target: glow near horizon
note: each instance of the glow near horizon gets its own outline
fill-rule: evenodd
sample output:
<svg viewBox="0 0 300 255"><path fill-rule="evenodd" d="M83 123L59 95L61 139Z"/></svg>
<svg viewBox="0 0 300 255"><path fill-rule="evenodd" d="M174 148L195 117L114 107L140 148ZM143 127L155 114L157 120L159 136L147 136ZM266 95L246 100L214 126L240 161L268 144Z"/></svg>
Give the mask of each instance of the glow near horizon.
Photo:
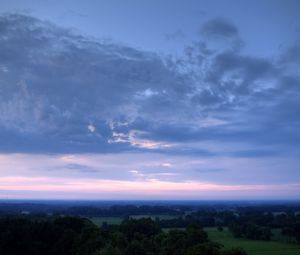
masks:
<svg viewBox="0 0 300 255"><path fill-rule="evenodd" d="M297 197L290 196L291 192L300 193L300 184L278 185L220 185L207 183L193 182L172 182L155 180L141 181L94 180L73 180L60 178L36 177L29 178L27 177L0 177L1 191L18 191L18 196L0 194L0 198L5 199L11 199L15 198L24 199L35 199L42 198L53 199L57 198L64 199L83 199L87 200L92 199L98 200L105 199L105 200L122 198L123 199L187 199L243 199L266 199L270 198L281 199L296 199ZM21 195L28 191L32 192L28 195ZM56 195L58 192L60 195Z"/></svg>
<svg viewBox="0 0 300 255"><path fill-rule="evenodd" d="M32 155L16 154L0 155L0 163L1 169L5 168L11 170L0 173L0 199L81 199L86 200L93 199L97 200L124 199L222 199L296 199L300 191L300 183L274 184L253 184L249 183L239 184L217 183L208 177L214 173L214 169L207 171L206 180L199 181L197 173L191 179L191 171L185 174L180 169L198 167L203 168L203 174L210 165L217 165L208 158L200 160L196 158L163 156L151 153L147 156L135 154L117 155L113 154L101 155L96 154L78 155L71 154L55 155ZM156 172L149 173L148 169L156 169ZM118 172L127 173L127 175L118 175ZM124 161L122 166L117 162ZM228 162L235 164L229 158ZM225 171L225 176L231 173ZM223 167L225 161L220 163ZM81 167L85 168L78 171Z"/></svg>

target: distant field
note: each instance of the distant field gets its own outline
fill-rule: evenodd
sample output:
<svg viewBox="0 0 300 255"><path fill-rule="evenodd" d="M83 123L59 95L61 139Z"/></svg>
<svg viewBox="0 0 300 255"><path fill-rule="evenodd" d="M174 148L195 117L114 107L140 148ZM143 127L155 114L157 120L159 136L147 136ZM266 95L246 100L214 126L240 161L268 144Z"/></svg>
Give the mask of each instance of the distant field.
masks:
<svg viewBox="0 0 300 255"><path fill-rule="evenodd" d="M130 217L135 219L148 218L152 218L150 219L155 220L157 218L161 219L162 220L168 220L177 218L180 216L174 215L131 215Z"/></svg>
<svg viewBox="0 0 300 255"><path fill-rule="evenodd" d="M116 225L120 224L123 220L123 218L119 217L91 217L93 218L89 218L95 225L100 226L105 222L108 224L112 224ZM158 217L158 218L163 219L173 219L178 217L179 216L169 215L131 215L130 217L134 219L149 218L150 218L153 220Z"/></svg>
<svg viewBox="0 0 300 255"><path fill-rule="evenodd" d="M105 221L108 224L112 224L116 225L120 224L123 220L123 218L119 217L91 217L93 218L89 218L94 224L100 227Z"/></svg>
<svg viewBox="0 0 300 255"><path fill-rule="evenodd" d="M300 245L287 244L282 242L272 241L259 241L243 239L237 239L232 236L230 232L225 228L223 232L219 232L216 228L205 228L211 240L218 242L224 245L224 248L229 249L233 247L239 247L243 248L247 251L249 255L300 255Z"/></svg>

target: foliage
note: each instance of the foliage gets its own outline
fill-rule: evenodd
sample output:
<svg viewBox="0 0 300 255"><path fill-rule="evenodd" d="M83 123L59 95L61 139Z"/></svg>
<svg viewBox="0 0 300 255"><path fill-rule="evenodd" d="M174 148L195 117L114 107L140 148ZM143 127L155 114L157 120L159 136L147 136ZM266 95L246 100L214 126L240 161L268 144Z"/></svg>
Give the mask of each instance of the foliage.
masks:
<svg viewBox="0 0 300 255"><path fill-rule="evenodd" d="M158 222L154 221L149 218L137 219L129 219L124 221L118 226L106 226L106 228L99 228L91 222L86 219L77 217L60 217L52 219L42 219L10 217L11 218L0 218L0 254L11 255L18 254L29 255L138 255L220 255L221 253L219 244L209 241L206 232L196 224L191 225L185 230L172 230L168 232L162 232Z"/></svg>

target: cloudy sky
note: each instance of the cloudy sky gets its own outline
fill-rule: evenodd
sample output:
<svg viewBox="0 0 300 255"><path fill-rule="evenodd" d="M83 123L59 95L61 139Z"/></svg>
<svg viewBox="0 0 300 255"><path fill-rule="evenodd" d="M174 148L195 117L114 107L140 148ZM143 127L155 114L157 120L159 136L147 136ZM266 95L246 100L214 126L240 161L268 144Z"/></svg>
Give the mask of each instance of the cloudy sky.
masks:
<svg viewBox="0 0 300 255"><path fill-rule="evenodd" d="M250 199L300 199L300 0L215 0L211 1L189 0L127 0L88 1L72 0L1 0L0 5L0 199Z"/></svg>

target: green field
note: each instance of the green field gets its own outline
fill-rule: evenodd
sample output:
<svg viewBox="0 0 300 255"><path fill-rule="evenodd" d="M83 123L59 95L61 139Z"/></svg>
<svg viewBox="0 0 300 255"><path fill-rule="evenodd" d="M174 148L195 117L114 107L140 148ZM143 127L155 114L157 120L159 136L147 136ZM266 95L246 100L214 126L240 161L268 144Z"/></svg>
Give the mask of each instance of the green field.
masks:
<svg viewBox="0 0 300 255"><path fill-rule="evenodd" d="M238 239L233 237L229 231L225 227L223 232L218 231L216 228L205 228L205 230L208 234L210 239L217 242L223 244L225 249L229 249L233 247L240 247L244 249L250 255L300 255L300 245L295 245L282 242L274 241L259 241L243 239Z"/></svg>

